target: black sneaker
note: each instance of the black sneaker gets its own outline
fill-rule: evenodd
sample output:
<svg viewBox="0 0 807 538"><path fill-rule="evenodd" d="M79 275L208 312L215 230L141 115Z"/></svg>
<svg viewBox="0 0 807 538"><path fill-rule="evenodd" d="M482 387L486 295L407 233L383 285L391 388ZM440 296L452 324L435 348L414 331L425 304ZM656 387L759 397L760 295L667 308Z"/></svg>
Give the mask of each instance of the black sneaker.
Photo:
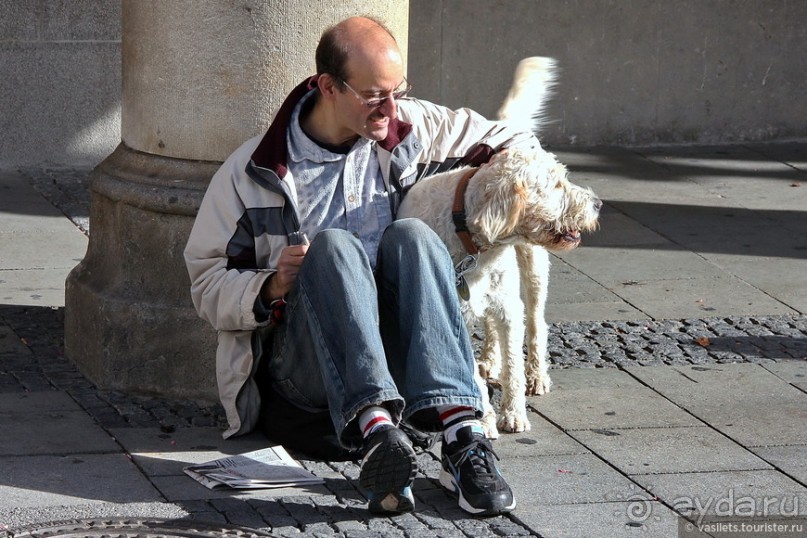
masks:
<svg viewBox="0 0 807 538"><path fill-rule="evenodd" d="M396 427L389 426L378 430L365 439L359 482L368 498L368 508L370 512L381 514L411 512L414 508L414 499L411 488L417 469L416 456L411 442L405 433Z"/></svg>
<svg viewBox="0 0 807 538"><path fill-rule="evenodd" d="M481 431L475 431L471 426L458 429L456 441L449 444L444 441L442 449L442 468L439 481L442 485L459 496L459 504L462 509L474 515L487 516L501 514L512 511L517 506L512 491L499 471L496 461L498 457L493 450L490 442Z"/></svg>

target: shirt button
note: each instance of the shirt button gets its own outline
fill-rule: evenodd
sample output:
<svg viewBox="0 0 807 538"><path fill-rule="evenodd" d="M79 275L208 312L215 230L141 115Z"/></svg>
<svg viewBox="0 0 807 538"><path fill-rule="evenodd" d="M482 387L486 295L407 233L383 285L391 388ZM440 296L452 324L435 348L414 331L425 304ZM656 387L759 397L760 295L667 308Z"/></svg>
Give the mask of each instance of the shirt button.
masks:
<svg viewBox="0 0 807 538"><path fill-rule="evenodd" d="M352 203L355 201L355 196L353 195L349 195L348 200L351 204Z"/></svg>

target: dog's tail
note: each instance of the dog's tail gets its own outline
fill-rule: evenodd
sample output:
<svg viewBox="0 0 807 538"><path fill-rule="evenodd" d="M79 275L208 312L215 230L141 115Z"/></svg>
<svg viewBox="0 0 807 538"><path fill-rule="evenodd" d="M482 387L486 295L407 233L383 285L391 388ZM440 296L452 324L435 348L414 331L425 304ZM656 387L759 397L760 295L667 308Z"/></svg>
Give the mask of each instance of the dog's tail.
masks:
<svg viewBox="0 0 807 538"><path fill-rule="evenodd" d="M537 134L545 120L545 107L550 97L556 81L556 62L553 58L543 57L529 57L520 61L516 69L512 86L497 114L498 119L505 120L514 127L523 131L530 131Z"/></svg>

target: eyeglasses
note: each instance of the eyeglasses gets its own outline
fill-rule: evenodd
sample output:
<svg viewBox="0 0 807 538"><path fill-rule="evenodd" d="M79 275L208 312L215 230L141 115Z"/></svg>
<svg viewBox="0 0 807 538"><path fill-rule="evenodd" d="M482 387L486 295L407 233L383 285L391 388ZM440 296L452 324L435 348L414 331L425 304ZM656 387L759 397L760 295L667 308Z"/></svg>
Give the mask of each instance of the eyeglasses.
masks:
<svg viewBox="0 0 807 538"><path fill-rule="evenodd" d="M375 109L381 106L389 99L399 100L407 96L412 89L412 87L405 78L403 82L406 86L402 89L397 89L386 96L368 99L363 96L349 85L346 81L342 80L342 82L364 106L370 109Z"/></svg>

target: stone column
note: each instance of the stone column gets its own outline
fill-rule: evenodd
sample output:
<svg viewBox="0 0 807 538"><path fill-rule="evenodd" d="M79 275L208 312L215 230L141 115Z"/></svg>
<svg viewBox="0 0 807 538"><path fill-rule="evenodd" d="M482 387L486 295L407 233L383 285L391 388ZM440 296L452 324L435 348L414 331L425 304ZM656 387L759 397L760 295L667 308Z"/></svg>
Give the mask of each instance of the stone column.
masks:
<svg viewBox="0 0 807 538"><path fill-rule="evenodd" d="M190 300L188 279L182 252L208 182L222 160L243 141L265 130L288 91L314 71L314 50L323 28L353 14L370 14L386 22L406 53L408 29L408 2L396 0L249 0L238 2L219 0L122 0L122 141L115 151L92 171L91 183L91 232L87 254L66 281L65 352L84 374L101 387L178 398L215 400L215 331L197 317Z"/></svg>

